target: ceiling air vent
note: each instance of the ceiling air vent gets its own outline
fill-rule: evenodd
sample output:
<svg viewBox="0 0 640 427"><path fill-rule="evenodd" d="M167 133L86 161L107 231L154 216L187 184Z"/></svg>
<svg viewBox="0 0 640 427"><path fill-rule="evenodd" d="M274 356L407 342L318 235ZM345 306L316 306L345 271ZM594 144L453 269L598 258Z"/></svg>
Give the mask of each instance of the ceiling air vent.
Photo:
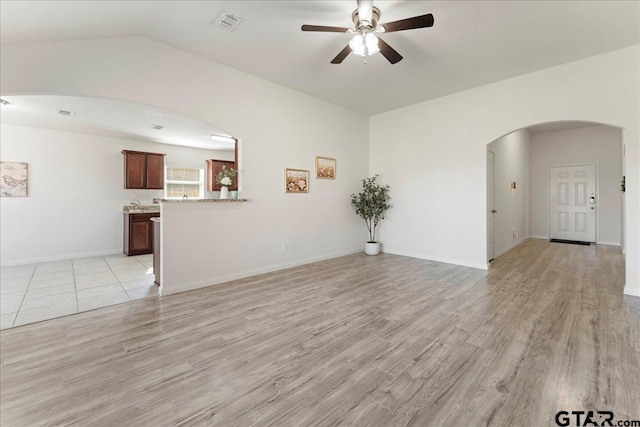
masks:
<svg viewBox="0 0 640 427"><path fill-rule="evenodd" d="M64 116L71 117L75 116L75 112L70 111L66 110L58 110L58 114Z"/></svg>
<svg viewBox="0 0 640 427"><path fill-rule="evenodd" d="M152 129L157 130L161 130L166 126L156 124L153 124L149 127Z"/></svg>
<svg viewBox="0 0 640 427"><path fill-rule="evenodd" d="M212 24L222 30L229 32L233 31L242 21L242 18L236 16L227 11L223 11L216 19Z"/></svg>

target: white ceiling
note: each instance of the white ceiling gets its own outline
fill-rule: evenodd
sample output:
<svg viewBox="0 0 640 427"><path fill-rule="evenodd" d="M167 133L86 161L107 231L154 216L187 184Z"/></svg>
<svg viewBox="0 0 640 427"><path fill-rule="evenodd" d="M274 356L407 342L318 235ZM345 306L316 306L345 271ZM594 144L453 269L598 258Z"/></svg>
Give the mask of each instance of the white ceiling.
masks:
<svg viewBox="0 0 640 427"><path fill-rule="evenodd" d="M356 1L155 1L124 2L92 1L2 1L0 31L1 44L128 36L146 36L368 115L386 111L489 83L640 43L640 1L374 1L382 12L382 23L432 12L435 18L435 27L386 34L381 37L403 55L405 59L393 66L379 54L372 56L365 65L361 58L351 55L339 66L329 62L349 41L348 34L301 32L301 24L351 26L351 13L356 7ZM243 22L230 34L210 25L223 9L242 17Z"/></svg>
<svg viewBox="0 0 640 427"><path fill-rule="evenodd" d="M2 96L10 105L2 106L1 123L53 129L75 132L145 140L160 143L216 150L231 151L235 149L235 143L210 140L210 135L230 136L208 124L173 113L145 106L119 101L91 98L64 96L34 95ZM59 114L59 110L69 111L75 114L68 116ZM160 130L151 129L152 125L165 126Z"/></svg>

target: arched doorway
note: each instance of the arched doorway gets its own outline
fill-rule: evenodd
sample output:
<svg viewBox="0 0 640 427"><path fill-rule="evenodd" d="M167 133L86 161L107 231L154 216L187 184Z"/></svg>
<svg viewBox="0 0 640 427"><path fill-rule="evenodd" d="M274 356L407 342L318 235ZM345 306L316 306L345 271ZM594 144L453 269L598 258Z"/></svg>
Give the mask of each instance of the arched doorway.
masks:
<svg viewBox="0 0 640 427"><path fill-rule="evenodd" d="M1 329L156 295L150 246L155 241L151 227L151 214L159 214L160 208L152 199L167 198L171 187L197 187L203 198L218 198L214 190L208 190L208 161L236 162L235 140L211 125L174 112L150 106L113 99L55 95L3 95L2 118L2 162L25 165L27 190L26 197L3 197L0 226L1 262L4 276L11 276L13 280L0 282L2 295L11 294L11 305L3 306ZM129 186L126 179L123 151L145 155L155 154L161 159L154 169L162 184L151 186ZM137 243L136 253L130 251L126 257L128 239ZM141 176L148 180L148 164L145 156ZM136 219L127 216L136 213Z"/></svg>
<svg viewBox="0 0 640 427"><path fill-rule="evenodd" d="M616 127L591 122L565 121L536 124L509 133L487 145L487 261L492 260L506 253L530 238L546 239L553 238L553 228L569 226L587 228L592 227L593 236L584 241L602 245L624 246L624 197L620 185L624 172L623 155L624 151L622 130ZM593 226L583 222L559 225L552 201L555 187L551 187L551 173L558 168L572 168L588 165L593 168L592 187L587 188L574 182L560 187L580 192L586 213L572 213L579 222L588 217L593 221ZM560 221L574 220L564 213L558 217Z"/></svg>

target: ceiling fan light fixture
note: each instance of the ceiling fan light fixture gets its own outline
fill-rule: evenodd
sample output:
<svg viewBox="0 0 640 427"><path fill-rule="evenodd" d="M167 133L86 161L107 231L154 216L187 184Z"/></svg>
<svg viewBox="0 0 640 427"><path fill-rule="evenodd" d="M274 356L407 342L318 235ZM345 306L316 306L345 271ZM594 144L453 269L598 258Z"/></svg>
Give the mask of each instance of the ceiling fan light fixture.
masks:
<svg viewBox="0 0 640 427"><path fill-rule="evenodd" d="M368 62L365 57L380 52L382 56L392 64L396 64L404 58L400 54L382 39L378 39L374 33L387 33L431 27L434 25L434 19L431 13L384 23L378 25L381 15L380 10L372 4L374 0L357 0L357 8L352 13L351 17L354 28L317 25L302 25L301 30L305 31L347 33L355 34L349 43L331 60L331 64L341 64L351 52L364 58L364 63Z"/></svg>
<svg viewBox="0 0 640 427"><path fill-rule="evenodd" d="M364 57L375 54L380 50L378 46L378 38L373 34L369 32L362 34L356 34L353 38L349 43L349 46L354 54Z"/></svg>

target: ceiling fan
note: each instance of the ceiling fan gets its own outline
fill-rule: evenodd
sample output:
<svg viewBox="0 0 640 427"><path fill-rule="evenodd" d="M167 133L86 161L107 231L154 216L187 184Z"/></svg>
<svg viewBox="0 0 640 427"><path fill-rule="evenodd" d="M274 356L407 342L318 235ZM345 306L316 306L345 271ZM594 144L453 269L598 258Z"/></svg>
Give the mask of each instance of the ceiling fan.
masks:
<svg viewBox="0 0 640 427"><path fill-rule="evenodd" d="M357 8L352 14L352 18L355 28L308 25L302 25L302 31L328 32L351 33L355 34L349 43L330 63L339 64L352 52L365 58L369 55L379 52L393 65L404 58L394 49L383 40L377 37L374 33L384 33L429 27L433 26L434 19L432 14L426 14L378 25L381 14L380 10L373 5L373 0L357 0Z"/></svg>

